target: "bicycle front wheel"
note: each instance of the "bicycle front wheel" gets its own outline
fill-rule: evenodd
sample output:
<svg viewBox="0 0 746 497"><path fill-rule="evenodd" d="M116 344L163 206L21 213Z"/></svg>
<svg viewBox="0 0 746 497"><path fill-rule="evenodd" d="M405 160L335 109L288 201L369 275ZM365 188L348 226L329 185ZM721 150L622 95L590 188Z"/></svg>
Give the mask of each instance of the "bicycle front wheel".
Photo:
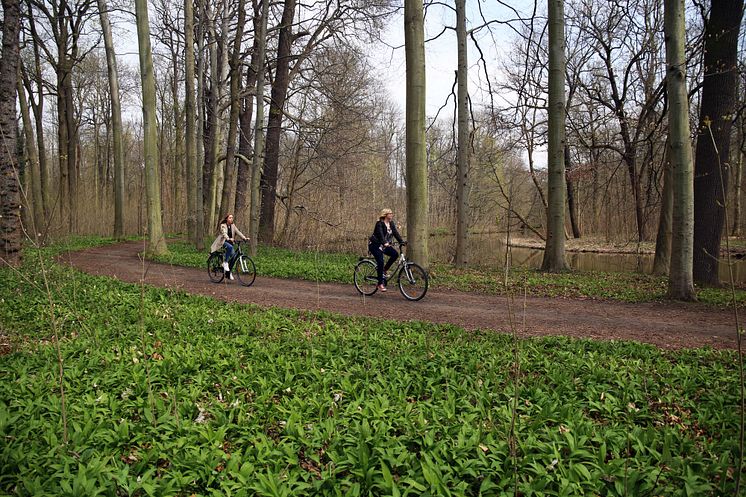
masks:
<svg viewBox="0 0 746 497"><path fill-rule="evenodd" d="M406 263L403 268L399 271L398 278L398 284L400 292L407 300L414 301L418 301L424 297L427 291L429 284L428 274L422 267L415 263Z"/></svg>
<svg viewBox="0 0 746 497"><path fill-rule="evenodd" d="M207 263L207 269L210 280L215 283L220 283L224 279L225 275L223 264L223 259L222 254L218 252L213 252L209 257Z"/></svg>
<svg viewBox="0 0 746 497"><path fill-rule="evenodd" d="M254 283L256 276L256 270L255 265L252 259L245 255L241 255L237 261L234 268L240 283L244 286L250 286Z"/></svg>
<svg viewBox="0 0 746 497"><path fill-rule="evenodd" d="M378 281L377 276L377 268L376 263L368 259L363 259L355 266L354 273L354 284L357 291L363 295L370 296L376 293Z"/></svg>

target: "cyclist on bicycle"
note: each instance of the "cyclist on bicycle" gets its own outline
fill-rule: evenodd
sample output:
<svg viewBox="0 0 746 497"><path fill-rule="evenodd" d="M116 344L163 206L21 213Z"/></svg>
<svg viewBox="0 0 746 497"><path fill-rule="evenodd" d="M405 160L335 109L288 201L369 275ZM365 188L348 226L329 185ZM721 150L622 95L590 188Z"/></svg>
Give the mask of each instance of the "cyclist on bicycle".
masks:
<svg viewBox="0 0 746 497"><path fill-rule="evenodd" d="M227 279L233 280L234 278L230 271L229 261L232 259L234 252L233 244L237 238L240 240L249 240L249 238L242 234L233 221L235 217L231 214L227 214L220 222L218 226L219 233L210 248L211 252L217 252L222 246L225 250L225 255L223 264L223 268Z"/></svg>
<svg viewBox="0 0 746 497"><path fill-rule="evenodd" d="M386 275L385 274L399 255L397 250L393 248L392 244L394 237L399 243L406 244L400 235L393 220L393 210L386 208L381 210L378 221L376 222L373 233L369 240L369 250L376 260L377 266L378 290L384 292L386 291L385 282ZM384 254L390 256L384 268Z"/></svg>

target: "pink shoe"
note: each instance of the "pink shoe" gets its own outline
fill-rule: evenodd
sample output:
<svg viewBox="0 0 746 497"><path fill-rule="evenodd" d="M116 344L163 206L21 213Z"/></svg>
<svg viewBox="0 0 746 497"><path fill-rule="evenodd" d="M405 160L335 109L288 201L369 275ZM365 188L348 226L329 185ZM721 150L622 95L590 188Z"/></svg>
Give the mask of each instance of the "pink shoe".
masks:
<svg viewBox="0 0 746 497"><path fill-rule="evenodd" d="M387 291L386 287L382 284L379 284L377 288L378 288L378 290L382 292L386 292Z"/></svg>

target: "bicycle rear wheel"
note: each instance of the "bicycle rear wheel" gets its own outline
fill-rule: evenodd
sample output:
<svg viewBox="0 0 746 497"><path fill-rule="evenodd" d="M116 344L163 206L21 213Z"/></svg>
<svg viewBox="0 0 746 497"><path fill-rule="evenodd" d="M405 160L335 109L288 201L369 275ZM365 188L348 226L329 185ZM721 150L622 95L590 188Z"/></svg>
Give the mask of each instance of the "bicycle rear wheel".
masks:
<svg viewBox="0 0 746 497"><path fill-rule="evenodd" d="M245 255L241 255L234 266L234 271L235 271L239 281L244 286L250 286L254 283L256 276L256 270L255 265L252 259Z"/></svg>
<svg viewBox="0 0 746 497"><path fill-rule="evenodd" d="M354 284L357 291L363 295L370 296L376 293L378 281L377 278L377 268L376 263L369 259L363 259L355 266L354 273Z"/></svg>
<svg viewBox="0 0 746 497"><path fill-rule="evenodd" d="M428 274L422 267L415 263L408 263L399 271L398 278L398 284L400 292L407 300L414 301L418 301L424 297L427 291L429 284Z"/></svg>
<svg viewBox="0 0 746 497"><path fill-rule="evenodd" d="M213 252L209 257L207 263L207 269L210 280L215 283L219 283L224 279L225 275L223 265L223 258L221 252Z"/></svg>

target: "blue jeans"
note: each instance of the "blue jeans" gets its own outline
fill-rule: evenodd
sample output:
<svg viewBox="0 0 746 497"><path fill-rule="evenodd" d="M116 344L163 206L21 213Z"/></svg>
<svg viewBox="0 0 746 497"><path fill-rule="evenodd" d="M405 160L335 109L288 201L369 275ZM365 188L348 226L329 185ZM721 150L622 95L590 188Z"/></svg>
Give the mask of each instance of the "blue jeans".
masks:
<svg viewBox="0 0 746 497"><path fill-rule="evenodd" d="M223 247L225 250L224 261L230 264L232 260L234 253L234 249L233 245L229 242L225 241L223 245Z"/></svg>
<svg viewBox="0 0 746 497"><path fill-rule="evenodd" d="M383 273L389 269L398 256L398 251L391 246L383 247L374 243L369 243L369 250L376 260L377 264L377 272L378 284L383 284L384 280ZM384 268L384 255L388 255L389 258Z"/></svg>

